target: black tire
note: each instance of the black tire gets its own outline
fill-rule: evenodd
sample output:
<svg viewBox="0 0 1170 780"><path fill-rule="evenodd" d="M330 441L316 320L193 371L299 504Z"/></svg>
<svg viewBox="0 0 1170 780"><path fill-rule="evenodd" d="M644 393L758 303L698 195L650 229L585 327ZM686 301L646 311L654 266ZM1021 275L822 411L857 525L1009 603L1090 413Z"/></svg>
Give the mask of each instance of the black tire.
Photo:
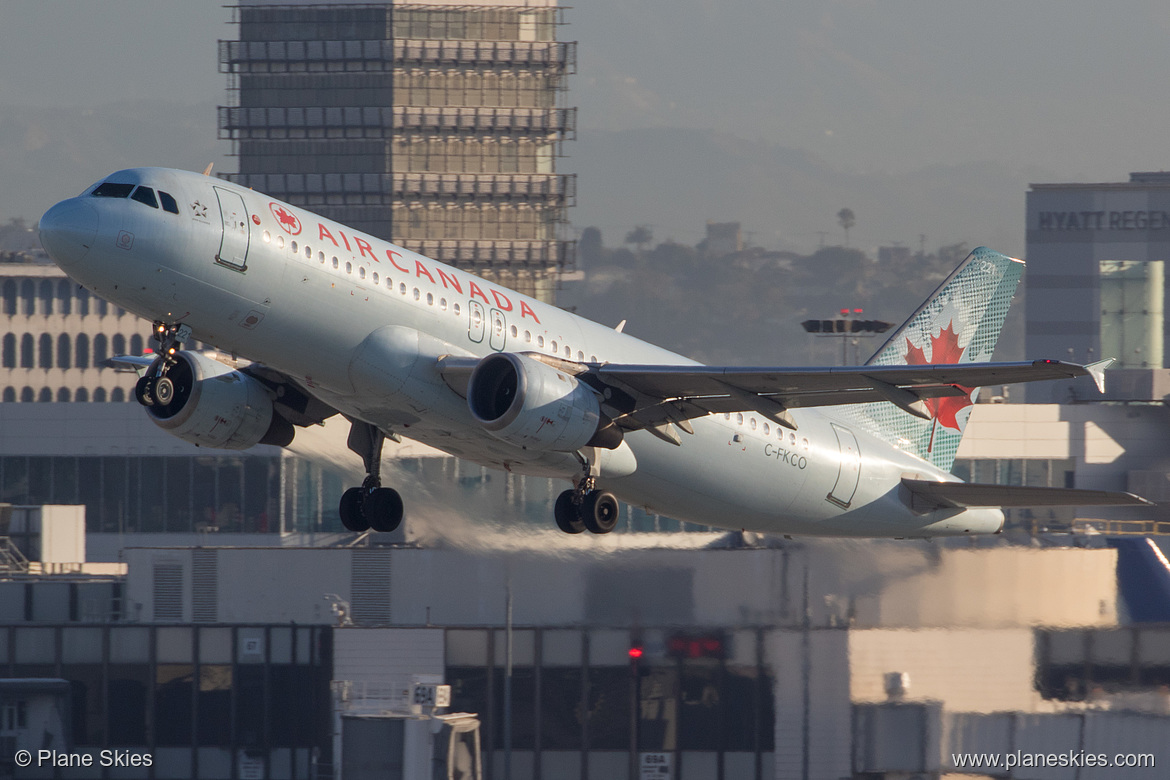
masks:
<svg viewBox="0 0 1170 780"><path fill-rule="evenodd" d="M580 507L572 502L574 490L566 490L559 495L555 503L554 510L555 521L560 530L568 534L579 534L585 531L586 526L580 512Z"/></svg>
<svg viewBox="0 0 1170 780"><path fill-rule="evenodd" d="M372 529L379 532L392 532L400 526L404 515L404 504L400 495L396 490L388 488L377 488L366 495L362 504L362 513Z"/></svg>
<svg viewBox="0 0 1170 780"><path fill-rule="evenodd" d="M174 400L175 396L175 386L173 382L169 377L163 376L156 379L154 383L153 392L154 399L160 406L166 406Z"/></svg>
<svg viewBox="0 0 1170 780"><path fill-rule="evenodd" d="M137 381L134 392L135 398L141 405L149 407L155 405L154 390L155 377L146 374Z"/></svg>
<svg viewBox="0 0 1170 780"><path fill-rule="evenodd" d="M619 517L620 509L618 501L611 493L595 490L589 492L581 507L581 511L585 526L589 531L595 534L605 534L611 532L616 525Z"/></svg>
<svg viewBox="0 0 1170 780"><path fill-rule="evenodd" d="M370 525L363 515L362 508L364 493L363 488L355 487L346 490L340 500L339 509L340 518L344 527L351 532L360 533L369 529Z"/></svg>

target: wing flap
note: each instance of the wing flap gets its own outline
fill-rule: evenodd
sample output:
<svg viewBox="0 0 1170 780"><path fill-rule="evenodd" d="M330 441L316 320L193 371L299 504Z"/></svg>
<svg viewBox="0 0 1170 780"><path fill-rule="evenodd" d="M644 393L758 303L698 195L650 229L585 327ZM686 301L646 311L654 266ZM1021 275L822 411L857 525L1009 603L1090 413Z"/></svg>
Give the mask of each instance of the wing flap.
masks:
<svg viewBox="0 0 1170 780"><path fill-rule="evenodd" d="M1018 486L957 482L940 482L903 478L902 485L912 494L912 508L917 511L929 511L942 508L993 507L1094 506L1151 506L1152 502L1128 492L1029 486Z"/></svg>

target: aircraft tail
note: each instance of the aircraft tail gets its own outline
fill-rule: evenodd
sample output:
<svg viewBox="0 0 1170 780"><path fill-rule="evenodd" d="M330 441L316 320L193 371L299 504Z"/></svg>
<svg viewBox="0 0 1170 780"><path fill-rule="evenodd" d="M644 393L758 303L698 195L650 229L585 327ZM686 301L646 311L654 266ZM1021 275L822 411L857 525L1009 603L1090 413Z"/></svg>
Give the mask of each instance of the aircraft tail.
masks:
<svg viewBox="0 0 1170 780"><path fill-rule="evenodd" d="M981 246L973 251L918 310L880 347L866 365L902 365L988 362L991 357L1025 264ZM914 452L943 470L950 470L979 388L964 388L965 394L924 400L930 419L916 417L889 403L864 404L852 408L852 415L877 435L906 450Z"/></svg>

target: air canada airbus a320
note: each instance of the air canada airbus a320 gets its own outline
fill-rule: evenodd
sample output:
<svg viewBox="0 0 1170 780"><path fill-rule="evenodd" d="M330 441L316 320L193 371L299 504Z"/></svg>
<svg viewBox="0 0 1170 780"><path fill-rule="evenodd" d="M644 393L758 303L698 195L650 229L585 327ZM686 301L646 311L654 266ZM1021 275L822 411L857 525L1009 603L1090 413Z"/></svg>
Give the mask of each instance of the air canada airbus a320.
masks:
<svg viewBox="0 0 1170 780"><path fill-rule="evenodd" d="M1128 493L962 483L949 471L979 386L1090 375L1100 386L1109 360L1085 366L1052 360L998 364L989 361L1024 264L982 247L974 251L865 365L845 368L718 367L701 364L260 193L206 175L169 169L141 168L119 171L50 209L39 222L44 249L73 279L96 294L155 323L156 353L117 359L141 371L135 395L155 424L188 443L239 450L259 444L289 445L296 430L340 413L351 422L348 444L364 461L367 479L344 493L339 509L342 522L351 531L394 531L405 513L398 491L381 485L379 465L384 438L408 437L474 463L523 474L563 478L573 485L555 503L555 523L566 533L608 533L618 520L619 499L681 520L766 533L870 537L919 537L995 533L1003 526L1002 506L1147 503ZM181 344L193 337L253 363L236 369Z"/></svg>

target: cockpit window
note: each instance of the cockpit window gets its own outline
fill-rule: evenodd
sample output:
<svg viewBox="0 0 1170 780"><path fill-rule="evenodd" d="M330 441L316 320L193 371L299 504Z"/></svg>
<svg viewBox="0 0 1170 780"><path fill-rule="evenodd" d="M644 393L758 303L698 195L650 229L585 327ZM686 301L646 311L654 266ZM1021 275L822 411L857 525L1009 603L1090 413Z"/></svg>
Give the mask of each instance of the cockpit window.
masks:
<svg viewBox="0 0 1170 780"><path fill-rule="evenodd" d="M164 210L170 213L179 214L179 209L176 200L169 193L159 190L158 195L159 199Z"/></svg>
<svg viewBox="0 0 1170 780"><path fill-rule="evenodd" d="M135 185L131 184L110 182L105 182L96 188L92 194L95 197L124 198L129 196Z"/></svg>
<svg viewBox="0 0 1170 780"><path fill-rule="evenodd" d="M131 199L140 202L153 208L158 208L158 203L153 190L148 187L140 186L131 194Z"/></svg>

